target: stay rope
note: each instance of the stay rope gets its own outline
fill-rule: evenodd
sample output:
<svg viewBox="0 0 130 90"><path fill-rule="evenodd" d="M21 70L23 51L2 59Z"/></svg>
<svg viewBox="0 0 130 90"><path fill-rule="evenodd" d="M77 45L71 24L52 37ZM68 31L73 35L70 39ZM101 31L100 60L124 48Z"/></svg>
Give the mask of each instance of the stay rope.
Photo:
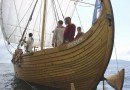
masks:
<svg viewBox="0 0 130 90"><path fill-rule="evenodd" d="M13 51L12 53L11 48L7 47L10 45L7 45L5 39L4 40L5 46L8 51L11 55L13 55Z"/></svg>
<svg viewBox="0 0 130 90"><path fill-rule="evenodd" d="M29 83L25 80L23 79L19 79L25 82L29 87L31 87L32 90L38 90L38 89L34 87ZM16 75L13 76L17 79L18 79L16 76Z"/></svg>
<svg viewBox="0 0 130 90"><path fill-rule="evenodd" d="M115 55L116 57L117 69L119 72L119 67L117 54L115 44L114 42Z"/></svg>
<svg viewBox="0 0 130 90"><path fill-rule="evenodd" d="M20 22L18 16L18 12L17 12L15 0L13 0L16 13L18 23L18 27L20 27ZM20 33L22 34L21 27L20 29ZM22 1L23 3L23 0ZM20 7L21 9L21 6Z"/></svg>
<svg viewBox="0 0 130 90"><path fill-rule="evenodd" d="M33 0L28 9L25 13L21 20L20 20L18 24L20 25L20 24L26 15L29 11L31 7L33 4L34 0ZM19 25L16 25L13 31L8 38L9 39L13 34L16 30L18 26ZM16 8L15 7L15 9L16 9ZM19 12L20 12L20 11L19 10ZM20 28L21 28L21 27L20 26ZM22 35L22 34L21 33L21 35Z"/></svg>
<svg viewBox="0 0 130 90"><path fill-rule="evenodd" d="M83 26L81 20L81 19L78 12L77 8L76 6L76 11L78 16L79 22L80 20L80 24L81 26L83 31L84 31Z"/></svg>
<svg viewBox="0 0 130 90"><path fill-rule="evenodd" d="M37 4L38 0L36 0L36 2L33 9L31 14L29 18L26 26L22 35L21 39L19 40L23 40L24 36L25 33L29 24L32 19L33 14ZM20 41L17 48L19 48L19 46L21 42L22 41Z"/></svg>
<svg viewBox="0 0 130 90"><path fill-rule="evenodd" d="M24 79L20 79L22 80L30 87L31 87L32 90L38 90L38 89L34 87L25 80Z"/></svg>
<svg viewBox="0 0 130 90"><path fill-rule="evenodd" d="M60 4L58 0L57 1L58 5L63 18L63 21L65 17L64 17Z"/></svg>

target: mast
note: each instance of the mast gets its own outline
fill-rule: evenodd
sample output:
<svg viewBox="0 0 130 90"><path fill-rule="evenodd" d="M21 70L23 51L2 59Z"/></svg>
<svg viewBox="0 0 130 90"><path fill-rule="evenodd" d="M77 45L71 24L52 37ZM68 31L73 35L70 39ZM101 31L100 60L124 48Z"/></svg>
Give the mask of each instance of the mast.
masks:
<svg viewBox="0 0 130 90"><path fill-rule="evenodd" d="M43 50L44 44L44 37L45 25L46 13L47 4L47 0L44 0L44 5L43 16L43 20L42 29L41 42L41 50Z"/></svg>

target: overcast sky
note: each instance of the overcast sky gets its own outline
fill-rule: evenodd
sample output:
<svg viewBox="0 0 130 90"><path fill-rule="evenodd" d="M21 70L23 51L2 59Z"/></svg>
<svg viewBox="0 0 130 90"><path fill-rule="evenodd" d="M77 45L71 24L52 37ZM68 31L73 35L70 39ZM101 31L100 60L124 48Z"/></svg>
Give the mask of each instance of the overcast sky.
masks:
<svg viewBox="0 0 130 90"><path fill-rule="evenodd" d="M0 40L0 63L10 63L11 56L7 50L5 46L5 44L2 38ZM0 37L2 37L2 33L0 33Z"/></svg>
<svg viewBox="0 0 130 90"><path fill-rule="evenodd" d="M112 2L113 9L114 13L115 23L115 44L113 50L114 50L113 52L112 59L115 59L116 57L117 54L117 59L126 60L130 61L130 40L127 39L130 39L130 12L129 14L130 10L130 0L111 0ZM0 33L0 63L6 63L4 62L8 63L6 62L10 63L11 57L11 55L9 53L6 48L3 40L1 30ZM116 50L116 55L115 52L115 48Z"/></svg>

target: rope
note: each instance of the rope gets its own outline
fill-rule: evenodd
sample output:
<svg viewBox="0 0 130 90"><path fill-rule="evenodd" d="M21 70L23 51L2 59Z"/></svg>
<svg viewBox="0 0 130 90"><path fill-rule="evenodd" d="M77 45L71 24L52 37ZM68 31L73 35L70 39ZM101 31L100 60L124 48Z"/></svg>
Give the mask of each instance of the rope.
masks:
<svg viewBox="0 0 130 90"><path fill-rule="evenodd" d="M56 20L56 23L59 19L59 15L58 17L57 9L55 3L55 2L56 1L52 0L52 5L53 7Z"/></svg>
<svg viewBox="0 0 130 90"><path fill-rule="evenodd" d="M22 1L20 5L20 8L18 14L20 13L23 2L23 0Z"/></svg>
<svg viewBox="0 0 130 90"><path fill-rule="evenodd" d="M116 57L117 69L119 72L119 64L118 63L116 50L115 43L114 44L115 53Z"/></svg>
<svg viewBox="0 0 130 90"><path fill-rule="evenodd" d="M119 66L117 58L117 54L115 44L114 42L113 46L115 50L116 59L117 67L118 73L119 71ZM118 78L121 78L120 72L119 75L120 77ZM116 82L116 78L114 81Z"/></svg>
<svg viewBox="0 0 130 90"><path fill-rule="evenodd" d="M82 23L77 9L75 6L76 10L80 23L81 26L83 31L84 31Z"/></svg>
<svg viewBox="0 0 130 90"><path fill-rule="evenodd" d="M56 16L56 12L57 10L55 9L53 1L54 2L54 0L52 1L51 5L50 5L49 9L51 8L52 5L54 10L53 11L54 11L54 15L55 15L55 21L53 22L53 25L55 25L55 23L57 23L58 19L57 19L58 12ZM61 4L63 2L63 0L60 3ZM53 30L53 26L51 30ZM62 15L63 17L64 15ZM61 12L63 12L61 11ZM59 2L58 2L59 3ZM49 11L49 10L48 10ZM62 13L63 14L63 13Z"/></svg>
<svg viewBox="0 0 130 90"><path fill-rule="evenodd" d="M57 24L58 19L57 21L56 15L54 11L53 9L53 11L55 18L54 17L55 21L54 19L53 24L54 26L56 22ZM51 0L51 5L50 4L48 11L47 10L48 15L51 8L52 5L54 10L53 1ZM52 29L50 30L53 30L53 26ZM41 23L41 22L40 21L40 23ZM40 25L39 26L40 28Z"/></svg>
<svg viewBox="0 0 130 90"><path fill-rule="evenodd" d="M13 54L13 53L9 47L8 49L8 46L5 41L5 38L4 40L5 46L8 51L12 56Z"/></svg>
<svg viewBox="0 0 130 90"><path fill-rule="evenodd" d="M62 15L64 21L65 16L64 18L64 16L61 8L58 0L57 1L58 5Z"/></svg>
<svg viewBox="0 0 130 90"><path fill-rule="evenodd" d="M76 0L78 1L72 0L69 1L73 1L85 4L92 5L90 6L95 6L95 4L83 2Z"/></svg>
<svg viewBox="0 0 130 90"><path fill-rule="evenodd" d="M38 89L34 87L25 80L23 79L19 79L25 82L29 87L31 87L32 90L38 90ZM16 75L13 76L17 79ZM17 74L17 73L16 72L16 74Z"/></svg>
<svg viewBox="0 0 130 90"><path fill-rule="evenodd" d="M21 39L19 40L22 40L26 31L29 24L32 19L33 14L38 1L39 0L37 0L35 4L31 14L26 26L22 35ZM19 42L17 49L18 48L20 44Z"/></svg>
<svg viewBox="0 0 130 90"><path fill-rule="evenodd" d="M38 90L38 89L34 87L26 81L24 79L20 79L22 80L29 86L33 89L31 90Z"/></svg>
<svg viewBox="0 0 130 90"><path fill-rule="evenodd" d="M17 27L19 27L11 24L7 24L8 26ZM20 28L24 29L26 27L21 27L20 25ZM34 29L28 28L29 30L33 30ZM7 23L2 23L5 24Z"/></svg>
<svg viewBox="0 0 130 90"><path fill-rule="evenodd" d="M18 15L18 12L17 12L15 0L13 0L14 2L15 9L17 18L18 24L19 28L20 26ZM21 34L22 34L21 27L20 30ZM24 0L22 0L22 1L23 1ZM20 6L20 8L21 8L21 7ZM20 11L20 10L19 9L19 11Z"/></svg>
<svg viewBox="0 0 130 90"><path fill-rule="evenodd" d="M38 19L39 13L40 15L41 7L42 3L41 2L40 7L36 18L33 29L33 32L36 25L36 23Z"/></svg>
<svg viewBox="0 0 130 90"><path fill-rule="evenodd" d="M20 26L20 24L24 18L25 16L28 12L32 5L34 1L35 0L33 0L28 9L24 15L19 23ZM12 33L11 35L10 33L10 37L9 35L8 39L11 37L17 28L17 24L15 28Z"/></svg>
<svg viewBox="0 0 130 90"><path fill-rule="evenodd" d="M65 14L66 15L70 2L69 0L69 2L66 9Z"/></svg>
<svg viewBox="0 0 130 90"><path fill-rule="evenodd" d="M92 6L87 6L79 5L77 6L86 7L94 7Z"/></svg>
<svg viewBox="0 0 130 90"><path fill-rule="evenodd" d="M72 13L72 17L73 17L77 4L75 1L74 4L75 6L73 12Z"/></svg>
<svg viewBox="0 0 130 90"><path fill-rule="evenodd" d="M0 35L3 36L4 44L5 44L5 46L10 55L13 55L13 53L10 48L9 48L8 45L6 44L6 41L9 43L8 39L7 39L7 36L4 30L4 27L3 27L3 18L2 18L3 16L2 16L2 5L1 5L1 22L2 22L2 26L1 27L3 28L1 30L2 30L2 33L1 34L3 33L3 35ZM3 3L3 0L0 2ZM7 40L5 41L5 40Z"/></svg>

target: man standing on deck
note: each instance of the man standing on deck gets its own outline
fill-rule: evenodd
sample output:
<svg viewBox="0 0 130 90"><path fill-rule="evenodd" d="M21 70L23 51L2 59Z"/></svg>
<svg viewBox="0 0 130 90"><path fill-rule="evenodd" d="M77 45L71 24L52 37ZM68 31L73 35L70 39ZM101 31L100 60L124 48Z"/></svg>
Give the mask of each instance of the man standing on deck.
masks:
<svg viewBox="0 0 130 90"><path fill-rule="evenodd" d="M23 41L25 42L24 45L26 54L27 53L32 53L33 52L32 49L34 41L33 36L33 34L31 33L28 34L29 37L27 41Z"/></svg>
<svg viewBox="0 0 130 90"><path fill-rule="evenodd" d="M75 31L76 27L75 25L71 23L71 18L70 17L66 17L65 20L65 24L67 25L64 32L64 36L63 43L66 43L74 40Z"/></svg>
<svg viewBox="0 0 130 90"><path fill-rule="evenodd" d="M57 26L53 32L52 45L53 47L57 47L61 45L62 43L63 45L63 36L65 28L63 25L63 21L61 20L59 20L57 24Z"/></svg>

